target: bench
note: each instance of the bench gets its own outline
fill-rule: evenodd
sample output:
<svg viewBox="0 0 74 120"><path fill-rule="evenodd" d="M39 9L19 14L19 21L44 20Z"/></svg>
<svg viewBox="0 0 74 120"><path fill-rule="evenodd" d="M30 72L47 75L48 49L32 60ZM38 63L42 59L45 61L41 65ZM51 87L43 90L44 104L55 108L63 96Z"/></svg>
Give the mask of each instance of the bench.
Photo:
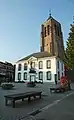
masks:
<svg viewBox="0 0 74 120"><path fill-rule="evenodd" d="M30 102L32 96L33 97L34 97L35 100L36 96L39 96L39 99L41 99L41 95L42 91L32 91L30 92L21 93L17 94L7 95L3 96L5 97L5 103L6 107L8 104L8 100L10 100L12 103L12 107L15 108L15 101L22 99L20 100L24 101L24 98L28 98L28 102Z"/></svg>
<svg viewBox="0 0 74 120"><path fill-rule="evenodd" d="M50 87L50 92L54 91L55 92L64 92L65 90L65 88L61 87L52 87L51 89Z"/></svg>

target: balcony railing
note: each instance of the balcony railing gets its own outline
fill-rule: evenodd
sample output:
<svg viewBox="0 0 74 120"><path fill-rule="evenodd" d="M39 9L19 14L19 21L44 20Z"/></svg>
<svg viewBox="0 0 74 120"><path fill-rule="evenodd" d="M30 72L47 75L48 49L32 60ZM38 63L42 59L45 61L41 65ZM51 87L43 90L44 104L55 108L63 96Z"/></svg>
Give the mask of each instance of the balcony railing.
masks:
<svg viewBox="0 0 74 120"><path fill-rule="evenodd" d="M36 72L35 68L30 68L29 73L36 73Z"/></svg>

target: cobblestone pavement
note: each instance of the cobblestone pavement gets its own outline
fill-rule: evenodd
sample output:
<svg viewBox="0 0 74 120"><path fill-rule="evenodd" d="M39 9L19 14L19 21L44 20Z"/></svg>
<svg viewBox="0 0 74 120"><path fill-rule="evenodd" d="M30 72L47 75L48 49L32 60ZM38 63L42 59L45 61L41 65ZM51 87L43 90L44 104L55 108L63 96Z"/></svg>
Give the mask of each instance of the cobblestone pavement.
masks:
<svg viewBox="0 0 74 120"><path fill-rule="evenodd" d="M37 114L32 111L36 111L35 112L39 110L40 110L46 106L50 105L54 102L61 99L66 96L66 95L71 93L73 91L69 92L71 91L68 92L55 94L56 93L50 94L50 93L49 89L51 85L47 83L43 84L37 84L35 88L31 88L27 87L24 83L15 83L15 88L12 90L2 90L4 89L0 88L0 120L20 120L21 117L21 120L35 120L37 117L39 120L39 115L43 116L43 112L41 110L41 112ZM11 105L11 103L9 103L9 106L5 106L4 95L9 94L18 93L23 92L30 91L32 90L41 90L43 91L42 95L42 99L40 100L33 100L29 103L31 104L28 104L27 100L25 100L22 102L19 100L20 101L16 101L16 108L12 108ZM63 103L64 105L68 106L66 105L67 103L66 99L65 102L66 100L66 104L62 102L62 107L61 104L57 107L59 108L53 106L51 109L49 107L48 109L50 113L50 116L54 114L54 113L54 111L58 112L56 113L55 114L56 114L60 111L60 109L61 107L63 111L63 107L65 110L66 108L64 108ZM74 97L71 97L72 99L69 99L72 100L71 102L72 104L73 99ZM74 88L74 85L72 85L72 88ZM49 115L48 111L46 110L48 114ZM53 119L49 119L47 120L51 120ZM46 112L45 115L47 116ZM68 105L69 103L69 102L68 100ZM34 115L32 114L33 112L34 114ZM55 119L58 120L60 119ZM54 118L53 120L55 120ZM55 109L52 109L53 108Z"/></svg>
<svg viewBox="0 0 74 120"><path fill-rule="evenodd" d="M46 110L42 111L41 113L36 115L35 118L37 120L74 120L74 105L73 107L74 101L74 91L73 93L65 97L65 99L60 100L62 101L57 101L51 105L51 104L48 106L46 106Z"/></svg>

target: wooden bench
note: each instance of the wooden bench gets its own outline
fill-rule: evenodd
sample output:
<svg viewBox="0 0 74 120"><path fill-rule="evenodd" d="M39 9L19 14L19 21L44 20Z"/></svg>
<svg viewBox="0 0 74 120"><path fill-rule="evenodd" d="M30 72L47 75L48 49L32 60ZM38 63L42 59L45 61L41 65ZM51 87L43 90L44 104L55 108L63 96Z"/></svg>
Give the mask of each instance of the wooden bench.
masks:
<svg viewBox="0 0 74 120"><path fill-rule="evenodd" d="M54 91L55 92L64 92L66 90L62 87L52 87L51 89L50 87L50 92Z"/></svg>
<svg viewBox="0 0 74 120"><path fill-rule="evenodd" d="M15 108L15 101L18 100L22 99L23 102L24 100L24 98L28 98L28 102L30 102L32 96L33 97L34 97L35 100L36 96L39 96L39 99L41 99L41 93L43 92L39 91L32 91L30 92L21 93L17 94L7 95L3 96L5 97L5 103L6 107L8 104L8 100L11 100L12 104L12 107Z"/></svg>

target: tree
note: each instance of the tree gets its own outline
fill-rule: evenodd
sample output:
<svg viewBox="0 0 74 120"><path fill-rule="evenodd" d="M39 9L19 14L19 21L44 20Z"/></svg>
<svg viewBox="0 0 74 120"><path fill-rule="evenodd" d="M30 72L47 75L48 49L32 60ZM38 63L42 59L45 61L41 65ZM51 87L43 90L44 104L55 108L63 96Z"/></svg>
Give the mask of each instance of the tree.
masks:
<svg viewBox="0 0 74 120"><path fill-rule="evenodd" d="M70 28L69 36L66 42L67 48L66 46L65 55L65 64L66 64L68 68L73 69L74 69L74 24L73 26L71 23Z"/></svg>

